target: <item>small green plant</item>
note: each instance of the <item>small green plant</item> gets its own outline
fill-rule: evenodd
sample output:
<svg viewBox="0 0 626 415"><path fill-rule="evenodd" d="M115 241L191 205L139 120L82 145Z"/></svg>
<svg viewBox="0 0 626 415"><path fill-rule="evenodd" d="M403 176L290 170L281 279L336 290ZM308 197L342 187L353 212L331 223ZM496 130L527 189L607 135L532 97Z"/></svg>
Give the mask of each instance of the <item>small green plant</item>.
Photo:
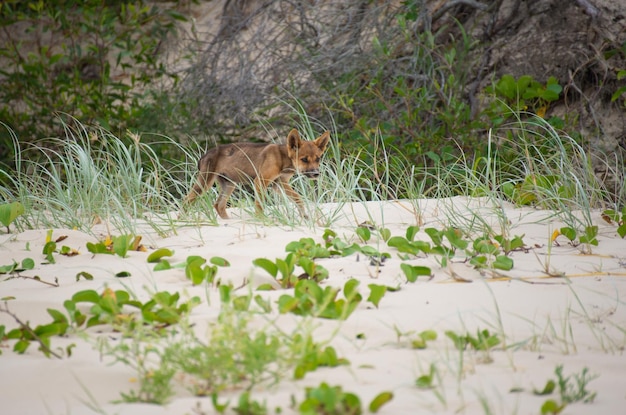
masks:
<svg viewBox="0 0 626 415"><path fill-rule="evenodd" d="M12 264L4 265L0 266L0 274L19 275L21 272L34 269L35 263L32 258L25 258L18 264L14 259Z"/></svg>
<svg viewBox="0 0 626 415"><path fill-rule="evenodd" d="M257 401L251 399L250 394L248 391L242 393L239 397L237 406L232 408L234 412L238 415L266 415L268 412L266 403L264 402L261 403Z"/></svg>
<svg viewBox="0 0 626 415"><path fill-rule="evenodd" d="M341 290L337 288L328 286L322 289L316 281L303 279L296 283L293 296L286 294L281 295L278 300L279 311L282 313L292 313L303 316L310 315L315 317L346 320L361 301L362 297L357 289L359 282L355 279L351 279L346 282L343 288L343 292L344 298L337 299L337 296Z"/></svg>
<svg viewBox="0 0 626 415"><path fill-rule="evenodd" d="M588 383L595 379L598 376L590 375L586 366L579 374L575 374L568 376L564 376L563 371L563 365L558 365L555 369L556 381L551 379L547 381L542 390L533 390L534 394L540 396L551 395L556 389L559 394L559 401L552 399L548 399L542 404L541 411L542 415L561 413L567 405L578 402L591 403L595 400L597 393L587 390Z"/></svg>
<svg viewBox="0 0 626 415"><path fill-rule="evenodd" d="M131 299L130 294L123 290L114 291L107 287L100 295L95 290L84 290L75 293L70 300L64 302L65 313L59 310L50 308L46 310L52 318L52 322L33 327L27 322L22 322L20 318L9 310L6 300L4 307L0 307L0 311L10 315L17 322L18 327L7 332L3 327L4 337L8 340L17 340L13 347L14 353L23 354L33 342L37 342L45 356L54 356L60 358L59 354L53 351L50 346L52 337L67 335L70 330L77 331L82 328L87 328L98 325L108 324L115 330L127 333L137 330L144 326L156 332L173 324L179 323L182 317L188 314L200 301L198 297L194 297L187 301L179 304L180 293L159 292L154 294L151 299L144 303ZM92 305L89 311L85 313L77 306L82 303L88 303ZM72 345L64 350L67 355L71 354Z"/></svg>
<svg viewBox="0 0 626 415"><path fill-rule="evenodd" d="M344 392L341 386L330 386L323 381L318 387L307 387L305 393L305 400L297 407L301 415L361 415L363 410L360 398L355 393ZM392 392L382 392L373 399L368 407L369 412L375 413L385 404L394 398Z"/></svg>
<svg viewBox="0 0 626 415"><path fill-rule="evenodd" d="M576 247L582 244L589 246L589 245L598 246L597 234L598 236L598 226L593 225L585 227L582 233L578 232L574 228L570 227L562 227L559 229L554 231L552 237L552 241L558 246L557 238L562 235L568 240L568 243L575 247Z"/></svg>
<svg viewBox="0 0 626 415"><path fill-rule="evenodd" d="M487 88L487 92L492 94L504 101L494 100L486 111L496 126L504 122L502 115L510 112L511 107L515 113L532 111L543 118L550 103L558 100L563 88L559 85L558 80L554 77L549 77L545 85L541 84L529 75L523 75L516 79L511 75L505 74L498 80L494 86Z"/></svg>
<svg viewBox="0 0 626 415"><path fill-rule="evenodd" d="M294 371L294 379L303 379L308 372L314 371L321 367L335 367L349 364L348 360L344 358L340 358L337 354L336 350L331 346L324 346L315 342L310 333L296 333L289 342L288 346L294 353L295 368Z"/></svg>
<svg viewBox="0 0 626 415"><path fill-rule="evenodd" d="M85 290L75 293L70 300L65 302L64 306L70 315L71 319L80 326L85 319L87 327L103 324L109 324L119 330L127 331L133 330L139 325L145 325L155 328L160 328L179 323L182 317L188 314L200 301L198 297L193 297L189 300L179 304L180 296L178 292L172 294L166 291L154 293L151 299L144 303L140 301L132 299L129 293L124 290L114 290L107 288L100 294L93 290ZM76 305L80 303L90 303L89 318L81 316ZM141 314L137 315L133 312L133 308ZM125 307L130 307L130 310L125 310Z"/></svg>
<svg viewBox="0 0 626 415"><path fill-rule="evenodd" d="M299 280L306 279L310 279L317 282L321 282L328 277L328 270L322 266L314 262L314 259L321 258L328 258L331 254L329 250L316 243L310 238L303 238L298 241L291 242L285 248L288 254L284 259L278 258L274 261L264 258L258 258L253 261L254 265L263 269L271 275L279 283L282 288L291 288L295 286ZM299 275L294 274L296 265L303 269L303 273ZM269 289L273 288L268 284L260 285L259 289Z"/></svg>
<svg viewBox="0 0 626 415"><path fill-rule="evenodd" d="M442 267L446 267L449 261L454 255L457 250L465 251L469 244L469 242L465 239L462 231L453 227L449 227L442 230L439 230L435 228L427 228L423 231L431 238L433 245L429 252L438 255ZM449 247L443 243L446 238L449 243Z"/></svg>
<svg viewBox="0 0 626 415"><path fill-rule="evenodd" d="M304 257L308 258L312 260L318 258L327 258L331 256L331 252L325 247L316 242L311 238L302 238L298 241L293 241L287 244L284 251L293 253L299 258Z"/></svg>
<svg viewBox="0 0 626 415"><path fill-rule="evenodd" d="M417 281L417 278L421 276L427 277L432 280L433 275L430 267L424 266L411 265L403 262L400 266L408 282L413 282Z"/></svg>
<svg viewBox="0 0 626 415"><path fill-rule="evenodd" d="M33 328L29 322L24 322L15 314L9 310L7 299L4 299L4 305L0 307L0 312L10 315L19 326L11 330L7 331L4 325L0 325L0 340L16 340L12 350L16 353L23 354L28 349L32 342L39 344L39 350L47 357L53 356L60 359L63 356L51 349L51 337L65 334L68 328L67 320L63 314L54 310L48 309L48 313L53 317L53 321L49 324L39 325ZM71 355L71 351L74 345L70 345L65 349L66 355Z"/></svg>
<svg viewBox="0 0 626 415"><path fill-rule="evenodd" d="M469 347L478 351L488 351L499 345L501 341L497 334L492 334L486 329L482 330L477 330L477 335L474 337L468 333L460 336L456 333L452 331L446 331L445 335L452 340L455 346L459 350L464 350Z"/></svg>
<svg viewBox="0 0 626 415"><path fill-rule="evenodd" d="M412 330L407 332L401 330L395 325L394 328L398 343L406 344L408 341L408 346L413 349L423 349L427 348L427 342L437 340L437 333L432 330L424 330L418 333L418 332Z"/></svg>
<svg viewBox="0 0 626 415"><path fill-rule="evenodd" d="M473 245L473 251L471 254L470 264L478 269L482 269L486 268L503 270L507 271L513 269L513 260L505 254L502 254L498 243L485 236L474 240Z"/></svg>
<svg viewBox="0 0 626 415"><path fill-rule="evenodd" d="M372 265L379 265L385 262L386 259L390 257L388 253L380 251L369 245L360 245L357 243L350 244L337 236L336 232L329 229L326 229L323 235L326 247L333 256L335 255L345 257L354 254L362 254L369 258ZM357 236L360 231L359 239L368 241L371 237L371 232L369 228L361 226L357 228ZM386 242L389 238L389 230L384 228L380 230L381 236ZM367 229L364 231L359 229Z"/></svg>
<svg viewBox="0 0 626 415"><path fill-rule="evenodd" d="M173 380L176 370L169 360L163 359L160 344L163 340L163 335L155 332L146 327L138 326L127 336L122 336L118 341L105 337L97 338L96 346L102 356L112 358L113 363L121 363L135 371L136 377L131 380L139 386L120 393L122 402L129 402L133 403L140 402L164 405L174 393L173 386Z"/></svg>
<svg viewBox="0 0 626 415"><path fill-rule="evenodd" d="M161 360L169 362L177 373L186 374L182 378L182 385L190 390L195 396L209 396L235 386L250 388L259 383L278 378L285 363L285 351L279 334L263 330L253 330L250 326L250 315L233 310L229 305L225 303L216 322L210 324L206 340L198 337L192 327L183 326L176 336L171 336L167 345L162 351Z"/></svg>
<svg viewBox="0 0 626 415"><path fill-rule="evenodd" d="M605 210L602 214L603 219L609 223L613 223L617 224L617 233L623 240L626 236L626 207L623 207L621 211L617 211L612 209Z"/></svg>
<svg viewBox="0 0 626 415"><path fill-rule="evenodd" d="M360 399L357 395L348 392L344 392L341 386L330 386L323 381L318 387L306 387L305 397L304 401L299 405L298 409L301 415L358 415L362 414L362 407Z"/></svg>
<svg viewBox="0 0 626 415"><path fill-rule="evenodd" d="M429 367L429 372L420 376L416 379L416 386L420 389L432 389L436 385L434 385L436 373L436 367L434 363L431 363Z"/></svg>
<svg viewBox="0 0 626 415"><path fill-rule="evenodd" d="M504 235L495 235L494 238L498 243L504 254L508 256L510 252L522 250L527 250L526 245L523 240L524 235L520 236L515 236L509 239Z"/></svg>
<svg viewBox="0 0 626 415"><path fill-rule="evenodd" d="M199 285L204 282L208 284L217 284L216 277L218 271L218 267L226 267L231 266L229 262L223 258L219 257L213 257L209 260L210 264L206 264L207 260L199 256L189 256L186 261L185 270L185 274L188 279L191 280L193 285Z"/></svg>
<svg viewBox="0 0 626 415"><path fill-rule="evenodd" d="M6 227L7 233L11 233L9 227L15 220L17 218L25 212L25 209L22 203L18 202L14 202L10 203L4 203L0 204L0 223Z"/></svg>
<svg viewBox="0 0 626 415"><path fill-rule="evenodd" d="M174 255L173 251L167 248L160 248L150 253L147 259L147 263L155 263L154 270L156 271L169 269L172 267L169 261L163 258L168 257Z"/></svg>
<svg viewBox="0 0 626 415"><path fill-rule="evenodd" d="M557 385L560 396L563 403L568 404L578 402L590 403L594 401L597 394L598 393L587 390L588 383L598 377L590 374L588 368L583 368L580 374L575 374L568 376L564 376L563 371L563 365L558 365L555 369L555 373L557 377Z"/></svg>
<svg viewBox="0 0 626 415"><path fill-rule="evenodd" d="M104 241L100 241L95 243L89 242L86 245L89 252L93 254L115 254L123 258L127 257L128 251L143 251L146 249L140 244L142 237L140 236L135 236L128 234L127 235L113 236L108 236Z"/></svg>
<svg viewBox="0 0 626 415"><path fill-rule="evenodd" d="M427 342L437 340L437 333L432 330L425 330L420 332L415 336L411 337L411 347L414 349L425 349L427 346Z"/></svg>

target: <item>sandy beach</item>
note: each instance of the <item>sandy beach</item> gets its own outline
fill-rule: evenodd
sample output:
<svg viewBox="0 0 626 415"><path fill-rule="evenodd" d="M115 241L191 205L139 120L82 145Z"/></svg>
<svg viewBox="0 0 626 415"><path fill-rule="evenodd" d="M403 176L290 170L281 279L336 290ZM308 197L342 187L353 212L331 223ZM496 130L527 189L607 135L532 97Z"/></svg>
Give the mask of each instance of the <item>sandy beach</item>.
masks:
<svg viewBox="0 0 626 415"><path fill-rule="evenodd" d="M47 308L63 310L63 302L82 290L124 289L144 303L154 292L178 292L183 300L197 295L201 301L188 316L200 333L221 313L219 290L214 284L193 285L181 267L158 271L146 258L159 247L174 251L168 262L183 263L190 255L225 258L231 266L218 268L217 280L234 287L232 295L259 295L271 305L271 311L254 317L251 327L274 327L291 334L305 325L313 331L315 340L332 346L349 364L332 367L319 367L296 381L289 370L277 382L261 383L250 390L251 398L267 404L268 413L299 413L290 403L303 401L306 388L326 382L358 395L364 407L381 391L393 392L393 399L379 409L379 414L484 414L539 414L546 399L560 400L558 389L548 395L538 395L549 380L557 380L555 369L562 365L563 374L573 379L588 369L587 391L596 395L591 403L573 402L566 406L562 414L620 414L626 404L624 347L626 343L626 241L616 234L616 225L603 221L600 211L592 211L592 222L598 226L597 246L573 243L563 236L554 237L554 231L565 226L553 212L509 205L491 206L486 200L457 198L443 200L395 201L320 206L322 212L340 212L329 227L343 240L390 254L383 262L373 261L362 253L314 259L329 272L321 287L343 287L348 280L357 279L362 300L346 321L278 313L277 300L294 289L281 289L269 273L252 263L256 258L286 258L285 245L308 237L323 245L325 227L259 224L233 208L230 220L219 220L218 226L180 226L175 233L159 236L148 226L140 233L145 251L129 251L127 256L88 253L86 244L104 240L109 232L104 224L95 225L91 233L54 228L51 239L67 236L56 245L75 249L79 254L70 256L52 253L56 263L49 263L42 252L48 229L0 232L0 266L32 258L36 266L18 274L0 274L0 298L12 297L4 303L15 316L34 327L51 321ZM121 393L137 388L137 373L130 367L100 354L95 346L97 337L106 335L113 344L121 335L105 325L51 337L51 346L62 358L46 357L34 341L23 355L13 352L14 340L3 341L0 359L0 394L3 414L216 414L210 397L196 397L175 377L175 394L163 405L121 402ZM523 247L508 253L514 264L511 270L487 268L480 270L459 250L444 267L436 255L401 253L382 239L376 229L387 228L392 236L404 236L408 226L420 225L414 240L431 241L424 229L442 229L454 214L464 223L481 218L475 229L488 228L522 238ZM498 345L483 351L471 347L458 350L446 331L473 336L484 330L499 339ZM433 274L408 283L401 264L429 267ZM377 307L368 301L369 283L389 287ZM237 386L219 392L219 400L236 402L243 389ZM426 348L415 348L414 340L424 331L436 332L437 338L426 342ZM11 315L3 311L0 320L8 331L19 326ZM430 387L418 387L415 381L434 367ZM371 238L364 243L355 232L359 225L371 227ZM280 289L256 292L255 288L269 283ZM55 287L23 276L59 283ZM81 271L90 274L94 279L76 278ZM72 343L71 356L64 352Z"/></svg>

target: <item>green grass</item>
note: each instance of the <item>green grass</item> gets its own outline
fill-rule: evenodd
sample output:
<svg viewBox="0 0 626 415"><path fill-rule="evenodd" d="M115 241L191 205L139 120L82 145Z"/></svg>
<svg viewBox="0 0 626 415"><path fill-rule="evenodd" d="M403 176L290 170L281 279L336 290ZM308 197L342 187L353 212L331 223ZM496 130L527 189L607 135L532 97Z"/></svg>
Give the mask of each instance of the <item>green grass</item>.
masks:
<svg viewBox="0 0 626 415"><path fill-rule="evenodd" d="M263 223L293 226L330 226L339 219L346 204L401 199L406 199L418 224L420 220L420 199L434 198L439 200L442 226L460 228L470 235L510 235L510 221L503 208L506 201L548 210L570 227L580 230L592 224L591 209L608 207L619 210L626 200L624 173L617 160L598 162L615 179L608 185L594 174L595 163L582 146L569 136L559 132L538 116L529 116L488 135L488 153L436 158L426 167L413 166L395 149L386 148L384 138L377 132L366 138L372 145L369 151L346 154L343 150L341 134L331 125L332 140L324 160L319 181L313 181L300 177L294 178L294 188L303 195L309 219L301 218L282 192L270 192L264 218L255 218L252 194L238 190L231 200L231 206ZM195 179L197 160L204 151L198 145L184 146L165 136L156 141L159 147L171 146L174 152L184 155L175 161L162 159L144 137L133 134L120 138L100 128L89 128L76 123L74 128L66 124L65 137L43 140L37 144L21 147L19 140L13 135L16 170L0 169L0 202L20 201L27 211L15 222L19 230L34 228L74 228L89 232L95 223L102 222L119 232L137 234L144 223L161 234L175 233L179 225L215 225L217 221L212 205L217 189L210 190L180 216L180 201ZM327 128L309 118L297 104L294 109L295 124L306 138L316 137ZM465 195L479 202L460 212L448 198ZM496 221L487 222L486 217L494 217Z"/></svg>

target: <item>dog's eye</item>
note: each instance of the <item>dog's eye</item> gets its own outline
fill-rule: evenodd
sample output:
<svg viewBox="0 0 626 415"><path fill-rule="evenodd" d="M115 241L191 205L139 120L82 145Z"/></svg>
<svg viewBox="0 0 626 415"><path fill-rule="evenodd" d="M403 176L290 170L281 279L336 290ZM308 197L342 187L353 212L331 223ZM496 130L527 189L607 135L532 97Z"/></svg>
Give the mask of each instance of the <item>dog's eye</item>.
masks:
<svg viewBox="0 0 626 415"><path fill-rule="evenodd" d="M308 163L308 157L304 157L300 160L304 163Z"/></svg>

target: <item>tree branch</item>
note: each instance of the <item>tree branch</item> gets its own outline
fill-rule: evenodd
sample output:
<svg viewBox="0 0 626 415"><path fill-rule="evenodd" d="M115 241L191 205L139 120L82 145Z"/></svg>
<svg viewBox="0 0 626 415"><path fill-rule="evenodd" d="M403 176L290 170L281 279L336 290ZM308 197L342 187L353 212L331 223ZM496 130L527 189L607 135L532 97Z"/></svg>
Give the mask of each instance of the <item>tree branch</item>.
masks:
<svg viewBox="0 0 626 415"><path fill-rule="evenodd" d="M584 9L585 13L595 19L599 14L600 12L598 8L594 5L592 4L590 0L575 0L578 5Z"/></svg>
<svg viewBox="0 0 626 415"><path fill-rule="evenodd" d="M451 0L439 9L433 14L432 19L434 21L440 18L444 13L450 9L459 5L466 5L483 11L487 10L489 6L479 2L475 0Z"/></svg>

